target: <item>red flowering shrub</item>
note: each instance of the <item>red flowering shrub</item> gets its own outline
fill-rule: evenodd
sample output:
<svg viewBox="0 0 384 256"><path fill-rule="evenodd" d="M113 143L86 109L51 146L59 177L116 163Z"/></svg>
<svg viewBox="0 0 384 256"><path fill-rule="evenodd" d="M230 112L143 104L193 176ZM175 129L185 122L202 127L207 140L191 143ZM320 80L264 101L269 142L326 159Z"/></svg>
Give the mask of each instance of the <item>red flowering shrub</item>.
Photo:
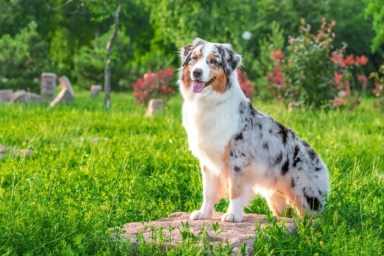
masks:
<svg viewBox="0 0 384 256"><path fill-rule="evenodd" d="M360 102L357 93L356 89L353 96L351 92L353 86L360 83L363 90L367 85L367 77L362 73L361 66L367 65L368 59L366 56L354 56L352 55L344 56L345 45L341 49L333 50L333 43L335 35L332 30L335 25L333 20L330 24L323 18L321 26L316 35L311 33L311 26L303 21L300 27L300 34L298 37L289 39L289 44L285 54L279 49L272 50L270 58L273 63L272 69L266 73L269 91L274 97L288 105L304 105L317 108L322 107L337 107L347 105L354 107ZM356 78L352 74L357 74Z"/></svg>
<svg viewBox="0 0 384 256"><path fill-rule="evenodd" d="M174 84L173 77L176 70L172 68L168 68L160 71L156 73L149 71L141 78L137 80L135 84L132 85L133 91L133 95L138 103L140 105L148 103L150 99L157 98L161 98L166 99L173 95L174 95L175 91L172 87L173 82Z"/></svg>
<svg viewBox="0 0 384 256"><path fill-rule="evenodd" d="M242 90L246 96L247 97L251 99L253 95L254 91L254 87L253 83L249 80L247 75L245 71L241 71L239 68L237 71L237 73L239 80L240 86Z"/></svg>
<svg viewBox="0 0 384 256"><path fill-rule="evenodd" d="M378 72L374 72L370 74L370 78L374 79L375 83L374 82L375 87L376 88L372 91L377 98L377 101L375 102L375 106L379 107L383 112L384 110L384 64L382 65L381 65Z"/></svg>
<svg viewBox="0 0 384 256"><path fill-rule="evenodd" d="M367 65L368 59L366 56L357 56L349 55L344 58L343 52L346 46L336 51L332 52L331 61L336 64L336 70L334 73L334 81L336 88L337 93L337 97L333 99L332 104L334 107L338 107L348 105L352 108L356 106L360 103L359 96L357 90L354 90L354 95L351 94L352 86L353 83L357 84L358 82L363 90L367 87L368 80L366 76L362 73L361 66ZM354 78L353 73L357 73L355 79Z"/></svg>

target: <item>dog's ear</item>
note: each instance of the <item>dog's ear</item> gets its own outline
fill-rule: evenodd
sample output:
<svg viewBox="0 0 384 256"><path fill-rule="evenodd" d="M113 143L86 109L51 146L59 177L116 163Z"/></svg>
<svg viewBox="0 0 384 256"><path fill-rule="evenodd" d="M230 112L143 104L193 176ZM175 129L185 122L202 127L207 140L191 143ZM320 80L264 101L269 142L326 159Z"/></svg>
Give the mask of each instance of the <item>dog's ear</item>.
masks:
<svg viewBox="0 0 384 256"><path fill-rule="evenodd" d="M193 47L193 44L189 45L187 45L181 48L181 60L182 66L184 66L189 62L191 55Z"/></svg>
<svg viewBox="0 0 384 256"><path fill-rule="evenodd" d="M240 66L241 62L241 56L235 52L232 48L230 44L218 44L217 47L219 53L222 57L222 66L227 75L229 75Z"/></svg>
<svg viewBox="0 0 384 256"><path fill-rule="evenodd" d="M182 66L184 66L189 62L191 54L194 48L199 45L205 43L203 42L207 42L206 41L200 38L195 38L192 43L192 44L184 46L181 50L181 54Z"/></svg>

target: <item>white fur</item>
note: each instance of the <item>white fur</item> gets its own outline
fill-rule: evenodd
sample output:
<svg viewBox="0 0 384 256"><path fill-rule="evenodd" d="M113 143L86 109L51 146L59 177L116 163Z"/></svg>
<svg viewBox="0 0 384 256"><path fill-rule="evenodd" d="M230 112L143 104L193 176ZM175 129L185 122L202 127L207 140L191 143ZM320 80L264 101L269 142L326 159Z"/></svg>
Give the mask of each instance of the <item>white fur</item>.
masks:
<svg viewBox="0 0 384 256"><path fill-rule="evenodd" d="M275 215L280 215L289 205L294 205L300 214L304 215L310 201L316 199L319 204L324 205L325 195L329 193L329 181L327 168L320 158L316 162L311 159L308 147L289 130L286 141L282 143L279 133L282 128L269 116L256 111L258 116L252 120L259 122L263 127L258 130L257 125L252 123L252 128L245 129L246 123L243 119L251 114L240 114L239 107L250 103L240 88L236 71L230 72L228 89L222 93L216 91L210 86L205 87L202 92L198 93L193 92L191 86L186 86L180 76L180 90L184 100L182 108L183 125L187 133L189 146L193 155L198 158L202 166L203 182L203 202L201 208L190 215L190 219L206 219L211 217L215 203L226 194L228 182L232 182L233 187L241 187L241 194L231 199L227 212L222 218L223 221L238 222L242 220L243 209L252 197L252 190L262 194L267 200L268 205ZM194 49L201 50L203 57L194 63L190 74L190 80L194 79L192 72L197 68L203 71L201 80L207 82L210 78L210 68L205 58L215 50L215 45L221 45L230 49L229 45L211 43L205 42ZM300 149L300 168L292 164L293 148ZM229 164L223 160L231 142L231 154L240 156L229 159ZM239 144L233 139L240 131L246 138ZM290 163L288 172L282 172L282 165L284 161ZM315 167L321 171L310 171L304 172L300 169L314 170ZM263 149L263 144L269 144L268 150ZM282 154L281 163L275 159ZM235 172L236 167L241 167L241 171ZM246 172L247 180L241 178ZM284 190L285 194L280 191Z"/></svg>

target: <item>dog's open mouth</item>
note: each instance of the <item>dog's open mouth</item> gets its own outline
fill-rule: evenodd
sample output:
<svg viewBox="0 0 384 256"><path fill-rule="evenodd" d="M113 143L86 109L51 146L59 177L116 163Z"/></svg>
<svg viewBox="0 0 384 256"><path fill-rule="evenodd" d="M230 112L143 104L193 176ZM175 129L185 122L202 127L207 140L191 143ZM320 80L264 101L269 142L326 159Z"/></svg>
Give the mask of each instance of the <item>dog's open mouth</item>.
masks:
<svg viewBox="0 0 384 256"><path fill-rule="evenodd" d="M193 92L198 93L202 92L204 88L212 84L216 78L217 77L214 77L207 82L205 82L197 80L192 81L192 86Z"/></svg>

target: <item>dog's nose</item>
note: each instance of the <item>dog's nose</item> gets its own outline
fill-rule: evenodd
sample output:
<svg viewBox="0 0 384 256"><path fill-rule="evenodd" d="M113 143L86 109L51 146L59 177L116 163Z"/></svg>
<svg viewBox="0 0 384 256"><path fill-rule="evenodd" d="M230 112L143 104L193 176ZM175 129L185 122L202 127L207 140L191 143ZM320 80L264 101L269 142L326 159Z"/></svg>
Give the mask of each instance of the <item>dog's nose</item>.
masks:
<svg viewBox="0 0 384 256"><path fill-rule="evenodd" d="M200 78L202 74L202 69L198 68L197 68L193 70L193 76L196 78Z"/></svg>

